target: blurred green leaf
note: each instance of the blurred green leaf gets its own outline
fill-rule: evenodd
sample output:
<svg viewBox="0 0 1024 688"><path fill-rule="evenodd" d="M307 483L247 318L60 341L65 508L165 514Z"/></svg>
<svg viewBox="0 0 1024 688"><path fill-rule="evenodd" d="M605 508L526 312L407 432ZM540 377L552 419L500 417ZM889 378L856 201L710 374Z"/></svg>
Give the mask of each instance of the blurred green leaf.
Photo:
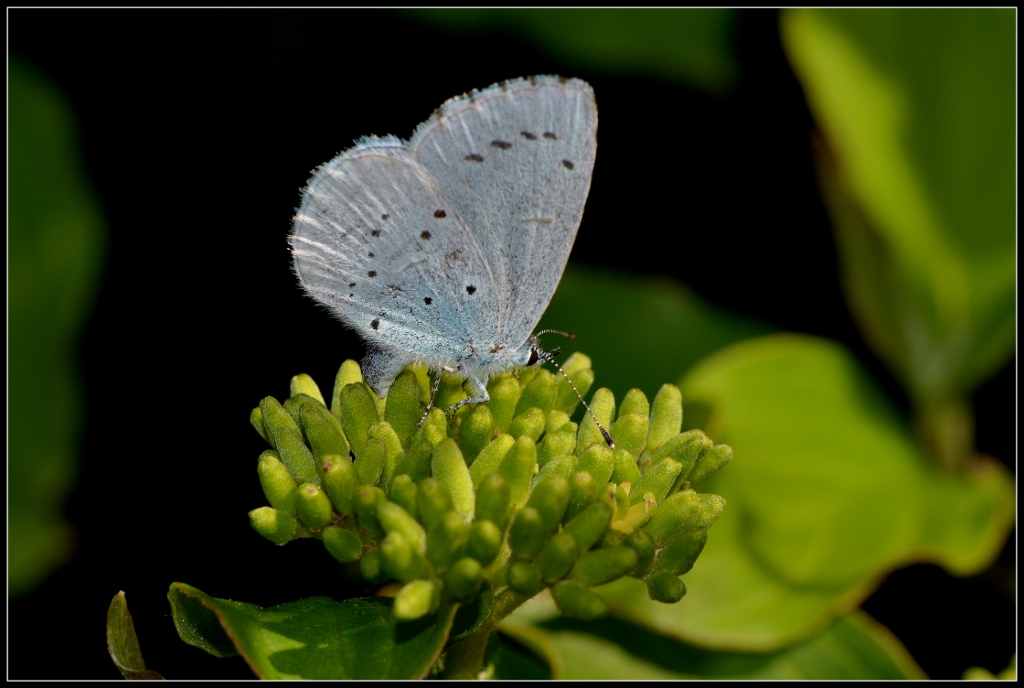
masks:
<svg viewBox="0 0 1024 688"><path fill-rule="evenodd" d="M113 599L108 609L106 631L108 651L115 664L126 680L160 680L164 677L155 671L147 670L142 655L133 620L128 610L124 592L120 591Z"/></svg>
<svg viewBox="0 0 1024 688"><path fill-rule="evenodd" d="M17 595L27 591L70 555L72 534L61 513L62 501L74 482L82 393L75 359L77 340L91 305L101 268L104 234L99 209L88 187L78 154L78 144L71 111L56 88L31 68L12 57L8 73L8 251L8 430L8 594Z"/></svg>
<svg viewBox="0 0 1024 688"><path fill-rule="evenodd" d="M686 579L688 595L677 605L662 605L648 600L642 583L618 582L602 589L616 613L701 646L768 652L807 637L858 605L889 570L914 562L934 562L961 576L976 573L992 562L1013 523L1014 489L1012 478L1001 464L980 460L963 480L941 473L922 457L899 418L847 352L833 342L785 333L744 342L726 348L694 368L681 383L684 402L708 407L707 433L734 448L735 460L702 488L724 496L729 506L709 533L707 546Z"/></svg>
<svg viewBox="0 0 1024 688"><path fill-rule="evenodd" d="M535 9L434 9L405 11L409 15L440 28L463 32L489 30L515 31L524 35L558 59L578 68L620 74L640 74L675 80L712 90L723 90L736 80L738 67L733 44L738 10L725 8L618 9Z"/></svg>
<svg viewBox="0 0 1024 688"><path fill-rule="evenodd" d="M841 617L816 636L799 644L769 653L717 652L690 645L619 619L610 618L592 622L582 622L560 617L554 611L545 619L537 619L535 609L525 617L536 617L532 623L514 614L502 624L502 629L531 649L552 667L554 678L567 680L792 679L849 680L921 679L926 677L903 646L888 630L859 610Z"/></svg>
<svg viewBox="0 0 1024 688"><path fill-rule="evenodd" d="M385 597L359 598L337 602L325 597L310 598L266 608L250 604L215 598L183 583L173 583L169 592L174 620L182 640L219 657L229 654L224 641L228 639L258 677L266 679L408 679L423 678L440 655L451 628L456 609L456 605L445 605L436 613L414 622L397 623L391 611L393 599ZM212 624L211 614L219 626Z"/></svg>
<svg viewBox="0 0 1024 688"><path fill-rule="evenodd" d="M619 400L631 388L638 387L651 399L665 382L673 380L706 356L731 343L769 333L774 329L751 319L735 315L706 303L679 283L669 279L606 271L569 264L554 297L538 327L572 331L577 337L570 341L560 339L557 335L547 335L543 342L547 347L559 346L562 350L559 361L578 350L590 356L598 373L597 386L610 388Z"/></svg>
<svg viewBox="0 0 1024 688"><path fill-rule="evenodd" d="M1016 14L1012 8L998 9L903 9L790 10L782 17L782 37L824 138L819 157L823 187L832 212L842 258L847 297L869 342L902 378L924 414L964 395L1008 360L1015 344L1016 110Z"/></svg>

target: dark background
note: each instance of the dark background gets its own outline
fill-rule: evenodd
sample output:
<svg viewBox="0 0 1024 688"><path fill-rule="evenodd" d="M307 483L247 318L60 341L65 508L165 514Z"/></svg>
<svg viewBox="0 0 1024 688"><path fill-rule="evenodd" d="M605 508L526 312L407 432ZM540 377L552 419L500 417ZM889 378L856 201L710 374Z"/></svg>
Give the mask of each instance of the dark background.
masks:
<svg viewBox="0 0 1024 688"><path fill-rule="evenodd" d="M394 13L351 11L8 10L9 52L36 67L63 89L77 118L85 166L106 217L110 241L102 287L80 349L85 388L81 474L64 510L78 537L75 557L30 594L9 603L9 678L118 678L105 650L104 617L112 595L125 589L148 666L171 678L252 678L241 659L218 660L179 641L164 597L171 581L185 581L213 595L268 605L311 595L353 596L320 547L308 540L275 549L248 529L246 511L265 502L253 466L264 444L247 422L248 411L265 395L286 396L289 377L302 370L328 385L343 358L360 358L362 345L301 292L290 270L286 239L290 218L310 170L367 133L408 136L445 98L504 79L539 73L579 76L593 84L600 108L599 153L587 209L571 258L578 263L674 277L717 305L793 330L837 339L852 350L904 413L909 405L885 367L866 349L841 295L831 228L814 179L810 142L813 121L780 46L775 11L744 11L736 39L741 72L736 89L719 96L658 80L590 73L552 60L519 38L501 33L446 34ZM959 580L928 564L893 574L863 607L897 635L931 678L957 678L972 664L1000 671L1015 648L1015 533L995 566L980 576ZM1013 362L976 392L977 446L1015 468L1015 367Z"/></svg>

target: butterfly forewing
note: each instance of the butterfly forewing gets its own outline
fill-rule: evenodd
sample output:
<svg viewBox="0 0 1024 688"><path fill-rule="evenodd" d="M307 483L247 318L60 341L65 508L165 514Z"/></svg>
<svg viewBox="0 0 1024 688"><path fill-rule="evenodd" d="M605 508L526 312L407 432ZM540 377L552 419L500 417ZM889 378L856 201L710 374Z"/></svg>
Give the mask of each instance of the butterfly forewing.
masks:
<svg viewBox="0 0 1024 688"><path fill-rule="evenodd" d="M597 112L592 90L584 81L546 77L511 82L450 101L418 129L409 146L415 156L438 179L444 179L443 191L483 246L499 292L499 310L494 316L474 322L474 336L495 339L508 347L519 347L526 341L549 303L563 271L580 222L589 187L596 151Z"/></svg>

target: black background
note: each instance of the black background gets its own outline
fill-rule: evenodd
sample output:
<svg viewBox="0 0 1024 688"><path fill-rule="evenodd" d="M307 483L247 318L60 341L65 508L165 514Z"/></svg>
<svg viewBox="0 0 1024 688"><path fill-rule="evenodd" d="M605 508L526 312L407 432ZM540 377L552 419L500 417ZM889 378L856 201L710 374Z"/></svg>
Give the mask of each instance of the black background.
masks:
<svg viewBox="0 0 1024 688"><path fill-rule="evenodd" d="M241 659L217 660L178 640L164 595L171 581L185 581L211 594L267 605L311 595L353 596L312 540L274 549L249 530L246 511L265 502L252 466L264 444L247 423L247 411L265 395L286 396L288 379L299 370L331 381L341 359L361 355L359 342L302 295L290 271L286 240L290 218L309 172L366 133L406 135L447 97L502 80L541 72L583 77L595 87L600 109L599 155L587 208L571 259L580 263L674 277L718 305L794 330L837 339L853 351L904 413L909 408L899 386L865 347L841 296L830 224L815 184L810 144L813 121L780 46L774 11L743 11L736 41L742 74L736 88L723 97L660 81L592 74L552 60L519 38L501 33L448 34L408 20L399 14L370 11L8 10L9 51L42 71L63 90L77 118L87 171L106 217L110 243L101 290L80 348L86 393L81 473L65 510L78 535L76 556L31 593L9 603L9 678L117 678L105 649L104 616L112 595L125 589L148 666L172 678L251 678ZM993 568L981 576L956 580L935 566L917 565L891 575L864 608L897 634L931 678L957 678L972 664L1000 671L1015 649L1015 535ZM1013 362L975 393L978 449L1015 466L1015 378Z"/></svg>

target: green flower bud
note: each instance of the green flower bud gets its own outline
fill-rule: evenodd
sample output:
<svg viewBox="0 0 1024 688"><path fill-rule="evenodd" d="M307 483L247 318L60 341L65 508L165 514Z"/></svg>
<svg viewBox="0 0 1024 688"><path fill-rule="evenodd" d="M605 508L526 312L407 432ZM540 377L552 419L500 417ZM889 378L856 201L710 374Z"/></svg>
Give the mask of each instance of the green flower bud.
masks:
<svg viewBox="0 0 1024 688"><path fill-rule="evenodd" d="M405 509L391 501L386 501L378 504L377 517L386 533L398 532L413 547L414 551L421 555L426 554L427 544L427 534L423 527Z"/></svg>
<svg viewBox="0 0 1024 688"><path fill-rule="evenodd" d="M379 488L375 486L363 486L358 489L355 495L354 504L359 521L359 527L374 539L378 539L385 534L377 515L378 506L387 500L385 493Z"/></svg>
<svg viewBox="0 0 1024 688"><path fill-rule="evenodd" d="M331 526L324 529L322 533L323 543L330 554L341 563L349 563L359 560L362 550L362 545L357 535L347 529L335 526Z"/></svg>
<svg viewBox="0 0 1024 688"><path fill-rule="evenodd" d="M584 510L597 500L600 494L602 486L589 472L579 471L570 476L570 498L563 520L568 520L573 518Z"/></svg>
<svg viewBox="0 0 1024 688"><path fill-rule="evenodd" d="M478 520L470 526L467 536L465 553L485 566L490 564L500 551L502 543L502 532L491 520Z"/></svg>
<svg viewBox="0 0 1024 688"><path fill-rule="evenodd" d="M557 430L546 434L543 440L538 446L538 464L542 467L554 458L573 454L576 443L577 426L573 423L568 423Z"/></svg>
<svg viewBox="0 0 1024 688"><path fill-rule="evenodd" d="M290 396L294 397L299 394L305 394L314 399L326 407L324 399L319 388L313 379L308 374L300 374L293 377L290 382Z"/></svg>
<svg viewBox="0 0 1024 688"><path fill-rule="evenodd" d="M640 471L635 458L631 453L617 446L613 453L614 468L610 481L617 483L629 483L633 485L637 484L640 478Z"/></svg>
<svg viewBox="0 0 1024 688"><path fill-rule="evenodd" d="M443 570L452 565L461 555L466 528L465 522L456 511L450 510L436 519L431 526L426 537L427 544L426 548L428 560L437 568Z"/></svg>
<svg viewBox="0 0 1024 688"><path fill-rule="evenodd" d="M491 473L480 482L477 488L475 521L489 520L502 532L505 528L510 510L510 490L507 479L499 473Z"/></svg>
<svg viewBox="0 0 1024 688"><path fill-rule="evenodd" d="M538 483L534 488L527 502L527 506L535 508L542 518L545 536L555 532L566 510L570 494L569 480L561 476L553 476Z"/></svg>
<svg viewBox="0 0 1024 688"><path fill-rule="evenodd" d="M404 474L409 476L414 482L418 483L429 476L432 456L433 446L429 440L413 438L409 450L399 457L396 463L395 474L400 475Z"/></svg>
<svg viewBox="0 0 1024 688"><path fill-rule="evenodd" d="M650 412L650 405L646 396L639 388L634 388L629 390L623 398L618 411L618 419L622 419L627 415L635 413L645 416L649 416Z"/></svg>
<svg viewBox="0 0 1024 688"><path fill-rule="evenodd" d="M258 533L275 544L285 544L294 538L298 528L298 524L294 517L283 511L268 507L260 507L249 512L251 525Z"/></svg>
<svg viewBox="0 0 1024 688"><path fill-rule="evenodd" d="M524 436L529 436L535 443L544 431L545 425L545 413L540 409L532 407L515 417L508 426L508 434L517 439Z"/></svg>
<svg viewBox="0 0 1024 688"><path fill-rule="evenodd" d="M654 560L656 552L656 544L654 538L645 530L639 530L630 535L625 542L626 546L630 547L637 553L637 564L628 572L632 575L641 575L649 569Z"/></svg>
<svg viewBox="0 0 1024 688"><path fill-rule="evenodd" d="M316 464L312 454L303 442L300 428L277 400L272 397L266 397L259 404L265 428L270 438L271 444L277 449L280 459L297 482L312 482L319 484L319 476L316 470Z"/></svg>
<svg viewBox="0 0 1024 688"><path fill-rule="evenodd" d="M264 426L262 413L259 407L255 407L250 414L250 422L263 439L269 443L271 442L268 434L266 431Z"/></svg>
<svg viewBox="0 0 1024 688"><path fill-rule="evenodd" d="M446 372L442 372L441 379L435 398L435 407L444 411L452 405L467 398L467 395L464 389L464 380L455 374Z"/></svg>
<svg viewBox="0 0 1024 688"><path fill-rule="evenodd" d="M519 383L512 374L493 376L489 381L487 387L490 399L486 404L489 408L492 414L494 426L502 432L506 431L514 415L520 393Z"/></svg>
<svg viewBox="0 0 1024 688"><path fill-rule="evenodd" d="M712 445L711 441L701 430L697 429L677 435L666 442L657 450L641 461L641 468L645 471L651 466L657 464L665 458L672 458L684 466L677 480L677 484L689 474L695 463Z"/></svg>
<svg viewBox="0 0 1024 688"><path fill-rule="evenodd" d="M362 445L357 454L354 466L360 483L366 485L374 485L378 483L382 474L386 461L386 449L383 442L375 438L368 438Z"/></svg>
<svg viewBox="0 0 1024 688"><path fill-rule="evenodd" d="M436 479L429 477L420 482L417 497L417 510L420 522L429 529L437 519L447 512L453 509L451 496L447 488Z"/></svg>
<svg viewBox="0 0 1024 688"><path fill-rule="evenodd" d="M417 514L417 498L418 488L416 484L409 475L405 474L395 476L391 482L387 491L388 499L394 502L400 506L407 512L415 518Z"/></svg>
<svg viewBox="0 0 1024 688"><path fill-rule="evenodd" d="M428 614L438 603L438 591L434 582L427 580L414 580L406 585L399 591L394 600L393 611L395 618L400 621L414 621Z"/></svg>
<svg viewBox="0 0 1024 688"><path fill-rule="evenodd" d="M594 373L590 366L589 358L582 356L587 360L578 362L582 367L571 371L568 366L574 355L583 355L576 352L568 359L563 369L582 396L586 396L594 381ZM560 377L558 382L554 407L570 415L574 412L579 403L579 398L565 379Z"/></svg>
<svg viewBox="0 0 1024 688"><path fill-rule="evenodd" d="M551 410L556 398L557 379L554 374L546 370L538 369L538 371L524 388L518 401L514 417L521 415L531 408L538 408L545 414Z"/></svg>
<svg viewBox="0 0 1024 688"><path fill-rule="evenodd" d="M613 474L615 463L613 452L605 443L593 445L580 455L577 470L589 472L598 483L602 485L608 482ZM618 438L614 438L618 448Z"/></svg>
<svg viewBox="0 0 1024 688"><path fill-rule="evenodd" d="M657 500L652 492L646 492L640 501L630 506L623 520L623 524L627 527L622 531L626 534L630 534L645 524L655 512L657 507Z"/></svg>
<svg viewBox="0 0 1024 688"><path fill-rule="evenodd" d="M284 401L282 406L292 419L300 428L303 439L306 439L300 423L300 412L303 405L308 402L316 402L313 398L304 394L300 394L295 396L290 397Z"/></svg>
<svg viewBox="0 0 1024 688"><path fill-rule="evenodd" d="M368 430L368 437L379 440L383 443L385 451L385 459L380 478L380 484L388 485L395 474L397 463L404 454L401 442L396 432L386 421L372 426Z"/></svg>
<svg viewBox="0 0 1024 688"><path fill-rule="evenodd" d="M624 415L620 414L619 418L611 429L611 434L616 444L616 448L620 447L637 456L644 449L647 439L649 419L647 415L633 413Z"/></svg>
<svg viewBox="0 0 1024 688"><path fill-rule="evenodd" d="M556 476L560 476L567 479L573 475L576 471L579 460L575 455L567 455L550 460L539 472L534 478L532 482L536 484L543 480Z"/></svg>
<svg viewBox="0 0 1024 688"><path fill-rule="evenodd" d="M535 564L525 561L514 561L509 568L507 576L507 583L511 589L522 594L529 595L537 594L543 587L542 574Z"/></svg>
<svg viewBox="0 0 1024 688"><path fill-rule="evenodd" d="M422 412L420 401L420 390L416 376L412 371L407 369L397 376L388 393L384 417L394 430L403 447L408 447L417 430L417 424Z"/></svg>
<svg viewBox="0 0 1024 688"><path fill-rule="evenodd" d="M590 549L593 545L600 541L607 531L612 520L613 510L610 506L602 501L598 501L585 509L569 521L564 528L565 532L571 532L577 539L583 552Z"/></svg>
<svg viewBox="0 0 1024 688"><path fill-rule="evenodd" d="M698 459L688 477L689 482L693 485L697 485L706 480L716 473L721 468L731 461L733 454L733 449L728 445L720 444L714 446Z"/></svg>
<svg viewBox="0 0 1024 688"><path fill-rule="evenodd" d="M552 596L558 608L564 616L584 620L594 620L605 615L608 610L607 605L602 598L576 580L567 580L557 583L552 589Z"/></svg>
<svg viewBox="0 0 1024 688"><path fill-rule="evenodd" d="M570 423L571 419L569 415L556 409L553 409L547 412L545 419L545 433L551 433ZM575 441L575 437L572 439Z"/></svg>
<svg viewBox="0 0 1024 688"><path fill-rule="evenodd" d="M632 505L638 503L643 499L646 492L652 492L658 502L663 501L674 484L683 467L679 462L667 458L645 470L637 484L632 487L630 501Z"/></svg>
<svg viewBox="0 0 1024 688"><path fill-rule="evenodd" d="M707 538L707 531L702 528L692 528L676 534L664 547L659 553L656 562L656 569L660 571L666 571L675 575L683 575L690 570L705 545Z"/></svg>
<svg viewBox="0 0 1024 688"><path fill-rule="evenodd" d="M348 384L341 391L339 397L341 413L340 421L346 437L353 448L361 448L367 439L369 427L379 422L379 417L373 395L369 388L363 383Z"/></svg>
<svg viewBox="0 0 1024 688"><path fill-rule="evenodd" d="M666 442L680 432L683 418L682 396L677 386L670 384L664 384L655 397L650 414L650 420L646 448L648 452L654 452Z"/></svg>
<svg viewBox="0 0 1024 688"><path fill-rule="evenodd" d="M428 440L433 447L447 438L447 421L444 410L435 406L428 412L423 424L414 436L413 441L414 443L422 439Z"/></svg>
<svg viewBox="0 0 1024 688"><path fill-rule="evenodd" d="M519 438L507 453L499 466L498 471L508 482L510 490L510 498L514 510L516 506L524 504L530 488L534 474L534 469L537 464L537 452L535 442L529 437L525 436Z"/></svg>
<svg viewBox="0 0 1024 688"><path fill-rule="evenodd" d="M351 514L355 512L353 501L359 486L354 467L347 454L343 455L328 455L324 457L322 482L325 491L339 513L346 514Z"/></svg>
<svg viewBox="0 0 1024 688"><path fill-rule="evenodd" d="M601 388L595 392L591 400L590 407L594 415L601 423L606 428L611 426L611 420L614 415L615 407L615 401L613 393L608 388ZM606 442L591 416L587 413L580 424L577 445L578 451L582 453L591 446Z"/></svg>
<svg viewBox="0 0 1024 688"><path fill-rule="evenodd" d="M470 473L462 454L454 440L446 438L434 446L432 461L432 476L447 488L451 496L453 506L462 516L467 521L471 519L475 506L475 494Z"/></svg>
<svg viewBox="0 0 1024 688"><path fill-rule="evenodd" d="M637 551L628 546L615 546L592 551L584 553L573 568L572 577L584 585L589 587L610 582L622 577L637 565L638 561Z"/></svg>
<svg viewBox="0 0 1024 688"><path fill-rule="evenodd" d="M348 455L350 448L344 434L340 423L322 404L310 402L301 405L299 415L299 422L307 439L319 466L323 465L324 457L328 455Z"/></svg>
<svg viewBox="0 0 1024 688"><path fill-rule="evenodd" d="M705 529L710 528L722 513L726 505L725 499L718 495L714 494L699 494L700 502L700 510L698 519L698 523L700 527Z"/></svg>
<svg viewBox="0 0 1024 688"><path fill-rule="evenodd" d="M676 603L685 595L686 591L685 585L681 579L677 576L665 571L655 571L647 580L647 586L650 599L665 603Z"/></svg>
<svg viewBox="0 0 1024 688"><path fill-rule="evenodd" d="M543 546L538 556L537 564L546 583L551 584L566 576L573 566L582 550L578 541L571 532L563 531L552 536Z"/></svg>
<svg viewBox="0 0 1024 688"><path fill-rule="evenodd" d="M263 491L271 505L276 509L281 510L293 515L296 513L295 501L296 497L296 482L273 450L267 450L260 455L258 465L258 474Z"/></svg>
<svg viewBox="0 0 1024 688"><path fill-rule="evenodd" d="M469 599L475 596L480 587L482 580L482 569L480 564L474 559L468 557L459 560L450 568L447 578L447 587L457 599Z"/></svg>
<svg viewBox="0 0 1024 688"><path fill-rule="evenodd" d="M531 559L539 553L548 534L544 519L536 508L527 505L516 515L509 532L508 540L511 551L519 558Z"/></svg>
<svg viewBox="0 0 1024 688"><path fill-rule="evenodd" d="M391 531L380 543L379 549L381 554L384 570L390 577L404 583L417 579L423 571L423 563L417 554L413 545L398 531Z"/></svg>
<svg viewBox="0 0 1024 688"><path fill-rule="evenodd" d="M470 473L474 486L478 486L485 477L491 473L497 471L504 458L515 443L515 439L507 434L502 434L490 441L478 454L470 467Z"/></svg>
<svg viewBox="0 0 1024 688"><path fill-rule="evenodd" d="M333 509L329 498L317 485L308 482L299 486L296 495L296 508L299 518L308 528L319 529L331 524L333 516Z"/></svg>
<svg viewBox="0 0 1024 688"><path fill-rule="evenodd" d="M363 383L363 378L359 364L355 361L350 359L342 363L336 376L335 382L332 394L332 399L331 412L340 422L342 419L342 412L340 400L341 392L348 384Z"/></svg>
<svg viewBox="0 0 1024 688"><path fill-rule="evenodd" d="M492 439L493 419L490 409L485 405L481 404L476 406L467 416L461 424L459 434L459 447L467 462L471 465L479 453Z"/></svg>
<svg viewBox="0 0 1024 688"><path fill-rule="evenodd" d="M364 554L360 559L360 572L363 578L372 584L379 584L384 582L388 577L383 567L383 559L379 549L372 549Z"/></svg>
<svg viewBox="0 0 1024 688"><path fill-rule="evenodd" d="M619 484L614 493L615 514L613 518L613 522L620 519L624 519L630 507L629 495L631 486L623 484Z"/></svg>

